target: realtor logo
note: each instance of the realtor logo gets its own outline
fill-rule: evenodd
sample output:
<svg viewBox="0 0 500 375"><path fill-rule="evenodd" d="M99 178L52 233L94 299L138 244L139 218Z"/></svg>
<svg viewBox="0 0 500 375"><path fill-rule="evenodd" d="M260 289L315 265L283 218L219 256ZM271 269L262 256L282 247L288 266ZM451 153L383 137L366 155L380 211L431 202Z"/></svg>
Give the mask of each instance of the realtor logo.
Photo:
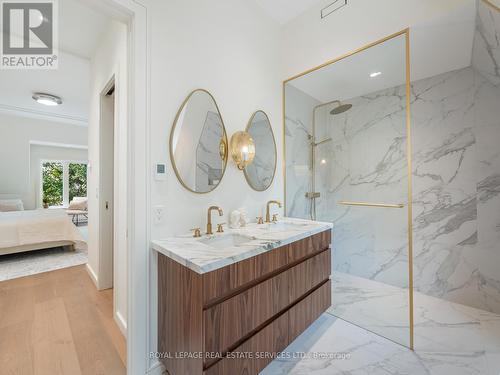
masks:
<svg viewBox="0 0 500 375"><path fill-rule="evenodd" d="M51 0L24 2L17 0L1 0L1 13L2 29L1 69L56 69L58 60L57 51L57 9L55 0Z"/></svg>

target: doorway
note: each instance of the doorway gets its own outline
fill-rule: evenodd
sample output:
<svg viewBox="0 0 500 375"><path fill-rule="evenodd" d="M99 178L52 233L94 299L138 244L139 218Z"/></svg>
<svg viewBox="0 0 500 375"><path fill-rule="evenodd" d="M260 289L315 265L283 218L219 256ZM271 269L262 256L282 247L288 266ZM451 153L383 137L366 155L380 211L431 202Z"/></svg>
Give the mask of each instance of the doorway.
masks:
<svg viewBox="0 0 500 375"><path fill-rule="evenodd" d="M113 77L104 88L100 95L99 152L99 161L100 165L99 174L99 250L99 288L100 290L113 288L114 284L114 231L114 198L115 176L115 166L116 162L115 151L115 81Z"/></svg>

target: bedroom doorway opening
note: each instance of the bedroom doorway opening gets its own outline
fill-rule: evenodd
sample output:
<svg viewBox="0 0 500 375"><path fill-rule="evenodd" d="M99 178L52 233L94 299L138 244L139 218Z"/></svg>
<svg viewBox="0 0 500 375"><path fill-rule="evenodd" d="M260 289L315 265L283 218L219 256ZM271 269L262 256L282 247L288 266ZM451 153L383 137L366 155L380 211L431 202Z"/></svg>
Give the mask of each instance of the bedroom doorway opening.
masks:
<svg viewBox="0 0 500 375"><path fill-rule="evenodd" d="M116 176L115 171L115 166L117 162L115 154L115 83L114 76L106 85L100 95L100 115L99 130L100 134L99 149L99 165L100 163L99 178L99 255L100 259L99 280L99 289L109 289L114 287L114 232L114 217L115 195L114 193Z"/></svg>
<svg viewBox="0 0 500 375"><path fill-rule="evenodd" d="M129 320L134 309L129 306L128 285L138 285L129 281L129 227L131 239L138 241L136 219L140 218L141 227L146 222L137 211L129 219L130 206L147 194L136 194L136 184L129 189L128 180L132 174L142 172L135 165L143 150L136 153L134 158L127 156L135 146L145 123L136 131L142 100L135 95L142 90L136 87L136 78L146 67L139 69L140 58L146 54L136 52L145 42L137 43L136 36L138 32L144 33L140 40L145 41L145 14L141 13L141 25L137 25L136 13L145 11L133 1L123 0L43 0L54 4L54 29L58 31L59 68L52 70L0 70L0 106L16 109L0 113L0 172L5 178L0 179L0 229L0 306L10 306L0 314L0 326L11 342L18 337L26 337L26 345L5 347L3 355L14 360L4 363L0 373L61 373L88 373L125 374L131 357L139 351L127 354L127 335L131 334ZM57 350L63 337L65 351ZM140 264L137 260L131 263L135 268Z"/></svg>

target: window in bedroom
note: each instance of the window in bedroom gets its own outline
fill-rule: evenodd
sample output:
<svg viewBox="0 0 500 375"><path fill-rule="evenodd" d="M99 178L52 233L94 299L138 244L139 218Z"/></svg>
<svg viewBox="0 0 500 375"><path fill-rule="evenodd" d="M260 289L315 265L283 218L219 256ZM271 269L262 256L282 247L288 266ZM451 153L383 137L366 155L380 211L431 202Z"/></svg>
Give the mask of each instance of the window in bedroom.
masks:
<svg viewBox="0 0 500 375"><path fill-rule="evenodd" d="M68 206L70 201L75 197L87 197L87 163L83 162L65 161L42 161L41 186L41 193L43 205L50 207L61 207Z"/></svg>
<svg viewBox="0 0 500 375"><path fill-rule="evenodd" d="M63 167L62 163L58 162L44 162L42 166L42 179L43 201L44 205L53 206L62 206L63 202Z"/></svg>
<svg viewBox="0 0 500 375"><path fill-rule="evenodd" d="M87 197L87 164L81 163L69 163L69 178L68 182L69 198L70 203L74 197Z"/></svg>

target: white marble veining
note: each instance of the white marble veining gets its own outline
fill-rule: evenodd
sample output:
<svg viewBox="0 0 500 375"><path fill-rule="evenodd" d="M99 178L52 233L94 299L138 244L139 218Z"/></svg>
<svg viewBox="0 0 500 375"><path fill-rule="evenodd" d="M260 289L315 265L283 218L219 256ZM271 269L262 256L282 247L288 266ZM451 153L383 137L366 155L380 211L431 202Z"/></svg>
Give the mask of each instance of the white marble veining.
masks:
<svg viewBox="0 0 500 375"><path fill-rule="evenodd" d="M311 147L312 125L312 112L314 107L321 102L290 85L286 86L285 106L286 110L285 117L286 165L286 204L287 216L303 218L310 218L311 200L306 198L305 193L311 191Z"/></svg>
<svg viewBox="0 0 500 375"><path fill-rule="evenodd" d="M345 273L334 271L332 277L332 293L334 297L332 305L328 310L329 313L403 345L410 346L409 309L409 289L398 287Z"/></svg>
<svg viewBox="0 0 500 375"><path fill-rule="evenodd" d="M500 90L473 68L466 68L461 70L426 79L412 84L413 95L412 99L414 147L414 244L415 286L423 293L495 312L500 312L500 276L493 265L500 261L498 246L500 239L500 160L496 138L500 138Z"/></svg>
<svg viewBox="0 0 500 375"><path fill-rule="evenodd" d="M326 106L318 110L318 125L316 131L318 139L332 138L332 142L319 145L316 150L316 186L322 195L317 200L317 219L333 222L335 230L335 240L333 244L334 262L334 270L345 272L402 287L408 285L407 268L407 188L405 108L405 92L403 87L397 87L347 100L353 107L348 111L336 116L329 115L332 106ZM357 207L340 205L338 201L357 201L405 204L403 209L388 209Z"/></svg>
<svg viewBox="0 0 500 375"><path fill-rule="evenodd" d="M476 27L474 39L472 58L472 66L475 68L495 86L500 86L500 12L481 0L478 0L478 13L476 19Z"/></svg>
<svg viewBox="0 0 500 375"><path fill-rule="evenodd" d="M419 292L493 312L500 312L500 276L497 266L500 262L500 154L498 146L500 130L500 13L479 0L476 32L473 51L472 66L414 82L411 87L413 187L414 283ZM406 167L403 86L344 100L354 105L352 109L339 116L327 116L328 108L318 111L316 128L318 139L330 137L334 140L317 147L316 189L323 195L317 201L317 219L334 223L335 239L333 243L333 270L382 282L398 287L406 287L408 283L407 231L405 217L406 210L377 210L337 205L339 200L387 201L393 203L406 203ZM308 127L300 114L312 105L308 97L294 93L289 102L287 90L287 145L287 216L308 217L309 203L303 196L311 181L310 173L296 174L298 161L308 156L306 138Z"/></svg>
<svg viewBox="0 0 500 375"><path fill-rule="evenodd" d="M258 224L252 223L243 228L233 229L227 229L225 233L213 235L209 237L194 238L190 235L166 238L152 241L152 248L157 251L198 273L202 274L263 253L332 228L332 224L301 219L284 218L275 223ZM208 245L212 242L213 246Z"/></svg>
<svg viewBox="0 0 500 375"><path fill-rule="evenodd" d="M288 347L281 355L262 371L261 375L299 374L346 375L370 374L447 375L498 375L500 371L500 315L439 299L415 292L415 352L358 326L358 317L372 322L370 329L385 327L386 331L397 328L399 321L390 317L385 322L371 318L369 311L385 310L388 303L408 296L408 291L375 281L354 277L346 274L334 273L332 295L335 305L347 312L353 324L331 315L335 310L331 309L323 315ZM366 299L365 314L360 315L357 304ZM319 354L326 354L328 358L314 358ZM343 289L348 291L344 296L340 295Z"/></svg>

